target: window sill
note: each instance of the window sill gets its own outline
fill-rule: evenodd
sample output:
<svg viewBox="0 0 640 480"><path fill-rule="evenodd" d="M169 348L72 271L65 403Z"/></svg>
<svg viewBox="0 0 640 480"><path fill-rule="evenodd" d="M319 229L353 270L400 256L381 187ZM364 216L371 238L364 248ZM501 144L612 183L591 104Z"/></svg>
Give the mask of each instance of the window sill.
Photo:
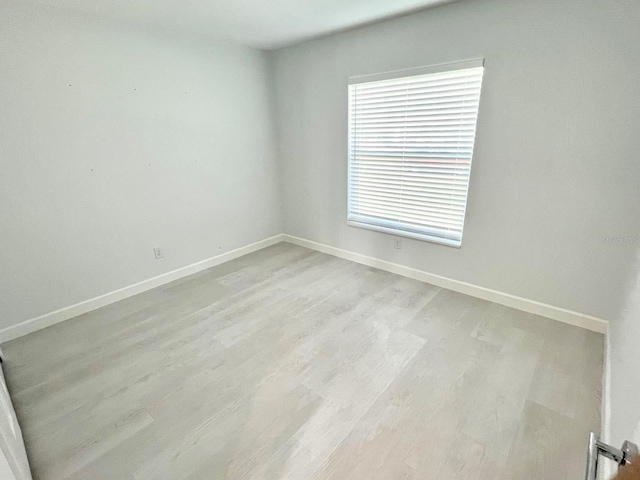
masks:
<svg viewBox="0 0 640 480"><path fill-rule="evenodd" d="M461 248L461 242L457 241L425 234L402 230L378 225L360 222L352 220L347 220L347 225L353 227L365 229L402 237L433 243L455 248Z"/></svg>

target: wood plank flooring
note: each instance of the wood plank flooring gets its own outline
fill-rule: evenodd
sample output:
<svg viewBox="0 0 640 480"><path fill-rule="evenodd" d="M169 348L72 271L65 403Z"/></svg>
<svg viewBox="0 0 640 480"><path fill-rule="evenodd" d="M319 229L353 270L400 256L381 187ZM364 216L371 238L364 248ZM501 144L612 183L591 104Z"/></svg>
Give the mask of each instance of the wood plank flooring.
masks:
<svg viewBox="0 0 640 480"><path fill-rule="evenodd" d="M298 247L282 243L209 270L4 344L6 375L24 434L35 480L280 479L339 480L517 479L574 480L582 478L588 431L599 431L603 341L602 335Z"/></svg>

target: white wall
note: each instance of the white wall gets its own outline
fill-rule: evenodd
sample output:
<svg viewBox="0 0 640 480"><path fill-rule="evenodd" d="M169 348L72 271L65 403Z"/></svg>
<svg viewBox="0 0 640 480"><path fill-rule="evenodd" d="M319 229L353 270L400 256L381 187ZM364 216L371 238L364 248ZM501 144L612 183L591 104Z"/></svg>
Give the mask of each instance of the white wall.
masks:
<svg viewBox="0 0 640 480"><path fill-rule="evenodd" d="M640 75L640 4L635 0L535 0L467 0L273 52L277 99L280 160L284 185L284 228L286 233L500 291L606 319L616 319L621 307L635 246L603 244L602 237L640 235L636 219L640 213L639 189L640 171L640 96L638 86ZM394 250L390 236L347 226L347 77L474 58L487 58L462 249L405 239L402 251Z"/></svg>
<svg viewBox="0 0 640 480"><path fill-rule="evenodd" d="M281 232L281 225L265 53L257 50L228 44L214 44L115 27L59 15L56 10L3 0L0 4L0 267L0 329L14 324L248 244ZM164 246L166 259L156 262L151 251L153 246Z"/></svg>
<svg viewBox="0 0 640 480"><path fill-rule="evenodd" d="M619 447L623 441L628 439L640 444L640 250L638 250L638 259L635 263L637 278L627 298L627 302L621 315L610 326L610 344L611 348L610 379L610 436L609 440L614 446ZM640 225L640 218L635 221Z"/></svg>
<svg viewBox="0 0 640 480"><path fill-rule="evenodd" d="M281 209L286 233L505 292L612 320L611 441L616 444L631 436L640 416L640 285L634 244L603 244L602 237L640 236L640 134L640 28L640 5L634 0L543 0L535 1L469 0L306 43L269 54L229 44L211 44L61 16L56 11L5 0L0 3L0 311L0 329L282 232ZM346 226L347 77L476 57L486 57L486 70L463 246L461 250L405 239L402 251L394 250L389 236ZM276 170L271 113L272 89L276 95L279 164ZM164 246L166 259L154 261L151 248Z"/></svg>

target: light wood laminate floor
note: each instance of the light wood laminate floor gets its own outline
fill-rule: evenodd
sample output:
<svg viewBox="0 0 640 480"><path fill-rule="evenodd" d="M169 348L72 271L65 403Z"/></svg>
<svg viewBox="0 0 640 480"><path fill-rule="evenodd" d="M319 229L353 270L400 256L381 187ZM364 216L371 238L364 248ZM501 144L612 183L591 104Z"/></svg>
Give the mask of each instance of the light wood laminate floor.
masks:
<svg viewBox="0 0 640 480"><path fill-rule="evenodd" d="M342 480L353 479L505 479L581 479L589 430L599 431L603 340L602 335L298 247L283 243L5 344L7 378L23 430L35 479L49 480L276 479Z"/></svg>

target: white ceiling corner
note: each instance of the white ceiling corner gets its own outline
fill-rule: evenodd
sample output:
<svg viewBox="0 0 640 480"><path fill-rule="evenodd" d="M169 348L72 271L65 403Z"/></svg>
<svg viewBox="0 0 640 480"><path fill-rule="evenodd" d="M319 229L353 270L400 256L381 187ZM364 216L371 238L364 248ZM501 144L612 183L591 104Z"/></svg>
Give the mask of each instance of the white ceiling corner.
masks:
<svg viewBox="0 0 640 480"><path fill-rule="evenodd" d="M99 16L115 22L167 29L196 35L230 39L242 44L265 49L274 49L326 34L351 28L420 9L452 2L457 0L34 0L38 3L44 4L74 13Z"/></svg>

